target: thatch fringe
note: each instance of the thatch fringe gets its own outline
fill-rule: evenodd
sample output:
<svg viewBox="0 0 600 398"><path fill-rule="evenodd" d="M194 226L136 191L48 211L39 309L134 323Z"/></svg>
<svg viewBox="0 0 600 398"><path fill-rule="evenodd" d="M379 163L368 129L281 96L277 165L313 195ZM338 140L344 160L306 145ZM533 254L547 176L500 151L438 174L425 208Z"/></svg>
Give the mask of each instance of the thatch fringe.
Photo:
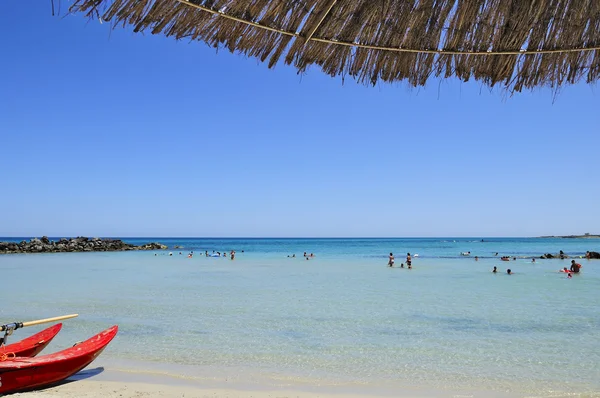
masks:
<svg viewBox="0 0 600 398"><path fill-rule="evenodd" d="M74 0L70 10L111 21L116 25L132 25L135 32L148 31L173 36L177 39L189 38L258 58L272 67L282 58L302 72L315 63L331 76L348 75L361 82L372 84L405 80L414 86L424 85L432 75L439 77L456 77L464 81L475 79L491 87L499 85L512 92L544 86L556 88L585 79L589 84L600 79L600 0Z"/></svg>

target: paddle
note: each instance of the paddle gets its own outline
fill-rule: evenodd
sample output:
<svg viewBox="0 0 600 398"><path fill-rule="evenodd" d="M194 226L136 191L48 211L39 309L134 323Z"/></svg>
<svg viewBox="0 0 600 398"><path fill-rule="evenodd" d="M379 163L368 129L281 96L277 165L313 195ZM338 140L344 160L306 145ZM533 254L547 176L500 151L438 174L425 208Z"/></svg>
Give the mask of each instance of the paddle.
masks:
<svg viewBox="0 0 600 398"><path fill-rule="evenodd" d="M73 318L78 316L78 314L69 314L71 315L66 315L55 317L36 320L24 322L15 322L3 325L0 325L0 332L5 331L12 331L24 327L32 326L40 324L58 321Z"/></svg>

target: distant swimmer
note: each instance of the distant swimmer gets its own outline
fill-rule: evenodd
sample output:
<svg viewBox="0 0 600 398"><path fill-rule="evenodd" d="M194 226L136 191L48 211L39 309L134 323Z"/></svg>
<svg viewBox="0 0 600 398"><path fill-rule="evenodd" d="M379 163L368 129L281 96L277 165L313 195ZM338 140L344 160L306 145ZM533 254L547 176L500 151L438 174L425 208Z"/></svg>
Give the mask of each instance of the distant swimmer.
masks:
<svg viewBox="0 0 600 398"><path fill-rule="evenodd" d="M532 263L535 263L536 262L535 258L532 258Z"/></svg>
<svg viewBox="0 0 600 398"><path fill-rule="evenodd" d="M494 266L492 272L493 273L497 273L497 268L498 267Z"/></svg>
<svg viewBox="0 0 600 398"><path fill-rule="evenodd" d="M407 252L406 263L409 268L411 268L411 262L412 264L411 255L412 254L408 253Z"/></svg>
<svg viewBox="0 0 600 398"><path fill-rule="evenodd" d="M470 256L471 252L469 251L467 252L461 252L460 254L463 256Z"/></svg>
<svg viewBox="0 0 600 398"><path fill-rule="evenodd" d="M507 269L507 273L508 275L512 275L512 273L511 269Z"/></svg>
<svg viewBox="0 0 600 398"><path fill-rule="evenodd" d="M393 267L394 263L394 258L393 253L390 252L389 257L388 265L389 267Z"/></svg>
<svg viewBox="0 0 600 398"><path fill-rule="evenodd" d="M235 256L235 252L233 249L230 253L230 256L231 260L234 260Z"/></svg>
<svg viewBox="0 0 600 398"><path fill-rule="evenodd" d="M567 278L570 278L568 279L572 278L572 274L570 273L568 273Z"/></svg>
<svg viewBox="0 0 600 398"><path fill-rule="evenodd" d="M478 261L478 256L475 256L475 261Z"/></svg>
<svg viewBox="0 0 600 398"><path fill-rule="evenodd" d="M497 252L493 255L496 256L498 255L498 252Z"/></svg>

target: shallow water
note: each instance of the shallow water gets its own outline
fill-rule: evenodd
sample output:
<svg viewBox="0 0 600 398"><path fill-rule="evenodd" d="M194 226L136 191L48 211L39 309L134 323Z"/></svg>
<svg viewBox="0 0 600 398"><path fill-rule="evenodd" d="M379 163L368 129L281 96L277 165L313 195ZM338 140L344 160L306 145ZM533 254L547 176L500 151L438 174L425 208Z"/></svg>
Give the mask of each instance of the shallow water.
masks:
<svg viewBox="0 0 600 398"><path fill-rule="evenodd" d="M80 317L69 321L47 351L56 351L116 323L120 326L119 335L101 357L114 364L147 364L148 368L174 366L187 376L228 374L253 381L319 384L352 383L365 386L407 386L433 389L487 390L548 397L569 394L600 395L600 292L600 260L582 260L582 273L569 279L556 271L571 262L567 260L530 260L530 256L562 250L574 257L600 248L600 240L580 239L426 239L127 239L135 244L156 241L184 246L169 257L166 252L78 253L0 256L4 298L0 318L5 321L34 319L79 312ZM412 270L386 267L389 251L396 253L396 266L403 262L406 251L419 254ZM199 252L237 250L236 260L201 256ZM502 262L493 254L519 256L516 261ZM11 341L42 329L16 331ZM301 256L304 251L316 253L309 262ZM495 264L503 273L495 275L489 272ZM516 273L510 277L503 272L509 267ZM191 259L185 255L192 249L197 254ZM471 251L471 257L459 256L462 251Z"/></svg>

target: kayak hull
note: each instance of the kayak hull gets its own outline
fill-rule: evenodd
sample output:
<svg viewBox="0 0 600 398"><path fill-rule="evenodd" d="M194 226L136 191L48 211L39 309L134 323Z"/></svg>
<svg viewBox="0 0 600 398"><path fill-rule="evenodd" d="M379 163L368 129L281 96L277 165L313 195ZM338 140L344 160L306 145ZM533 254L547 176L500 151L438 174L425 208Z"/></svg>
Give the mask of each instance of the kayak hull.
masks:
<svg viewBox="0 0 600 398"><path fill-rule="evenodd" d="M0 347L0 356L3 354L9 356L9 360L13 355L16 357L34 357L46 347L58 333L62 327L62 323L59 323L27 338L15 343L9 344L3 347Z"/></svg>
<svg viewBox="0 0 600 398"><path fill-rule="evenodd" d="M72 347L56 353L33 358L16 358L10 361L0 362L0 394L34 389L50 385L63 380L78 372L90 364L106 347L115 336L119 327L115 325L83 342Z"/></svg>

